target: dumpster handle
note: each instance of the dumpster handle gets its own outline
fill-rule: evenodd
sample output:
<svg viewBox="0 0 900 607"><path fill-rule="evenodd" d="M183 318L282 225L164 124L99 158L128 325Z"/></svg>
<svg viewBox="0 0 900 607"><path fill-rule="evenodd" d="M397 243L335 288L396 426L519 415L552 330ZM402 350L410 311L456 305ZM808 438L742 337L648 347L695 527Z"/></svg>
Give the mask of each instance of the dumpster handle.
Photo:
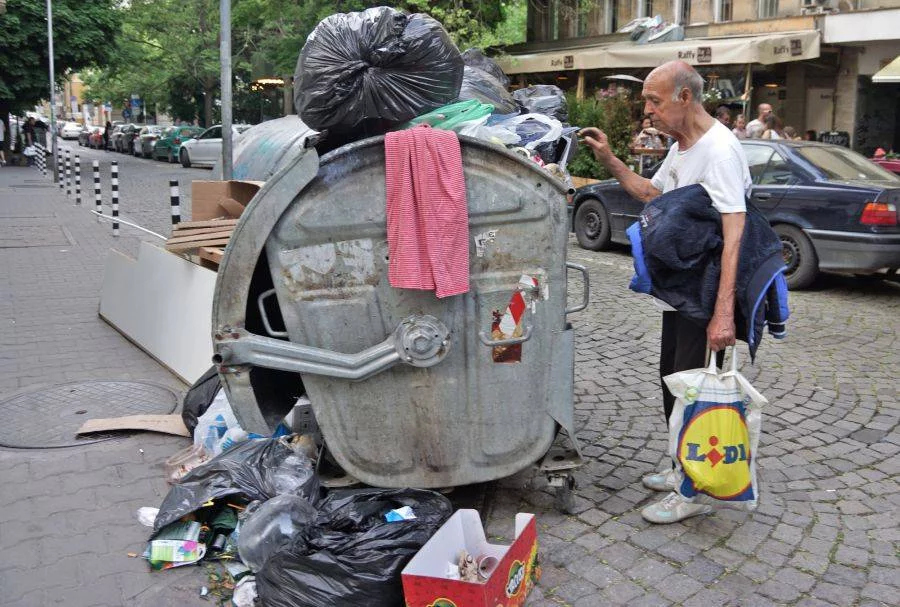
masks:
<svg viewBox="0 0 900 607"><path fill-rule="evenodd" d="M583 299L581 303L565 310L566 315L584 310L588 306L589 300L590 288L589 273L585 266L566 261L566 268L580 271L583 277Z"/></svg>
<svg viewBox="0 0 900 607"><path fill-rule="evenodd" d="M484 332L479 332L479 339L484 345L490 347L507 346L520 344L530 339L532 332L532 326L528 326L524 328L523 336L505 339L492 340L489 335Z"/></svg>
<svg viewBox="0 0 900 607"><path fill-rule="evenodd" d="M276 289L273 288L260 294L257 301L263 324L268 335L272 337L287 337L289 336L287 331L279 331L273 330L270 323L265 310L264 301L266 298L276 293Z"/></svg>

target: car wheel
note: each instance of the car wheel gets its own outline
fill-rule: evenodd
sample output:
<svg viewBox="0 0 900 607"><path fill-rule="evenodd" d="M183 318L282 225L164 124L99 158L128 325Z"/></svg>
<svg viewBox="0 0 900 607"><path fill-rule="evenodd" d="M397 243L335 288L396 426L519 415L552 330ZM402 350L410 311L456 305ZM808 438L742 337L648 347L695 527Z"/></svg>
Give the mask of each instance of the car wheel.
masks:
<svg viewBox="0 0 900 607"><path fill-rule="evenodd" d="M191 166L190 160L187 150L181 149L179 154L180 162L184 168L190 168Z"/></svg>
<svg viewBox="0 0 900 607"><path fill-rule="evenodd" d="M798 227L782 224L778 224L773 227L782 242L782 254L786 267L785 276L789 290L798 290L809 286L813 281L818 273L818 259L812 244L808 237Z"/></svg>
<svg viewBox="0 0 900 607"><path fill-rule="evenodd" d="M581 203L575 215L573 228L579 244L583 248L594 251L600 251L608 248L611 240L611 231L608 214L602 202L594 198L588 198Z"/></svg>
<svg viewBox="0 0 900 607"><path fill-rule="evenodd" d="M167 157L167 161L171 164L175 163L177 161L176 160L171 150L172 149L169 149Z"/></svg>

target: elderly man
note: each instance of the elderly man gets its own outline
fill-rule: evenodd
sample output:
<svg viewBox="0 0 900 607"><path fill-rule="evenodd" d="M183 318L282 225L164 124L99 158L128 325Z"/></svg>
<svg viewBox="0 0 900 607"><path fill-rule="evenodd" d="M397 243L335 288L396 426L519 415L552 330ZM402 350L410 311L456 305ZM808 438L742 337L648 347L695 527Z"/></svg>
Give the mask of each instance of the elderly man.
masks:
<svg viewBox="0 0 900 607"><path fill-rule="evenodd" d="M651 119L653 126L676 139L652 181L634 173L613 154L605 134L597 128L586 128L580 132L597 159L608 169L630 195L646 203L663 193L692 184L701 184L707 191L715 208L721 215L724 246L721 256L721 271L713 317L705 327L668 308L663 314L660 360L660 376L705 365L707 347L715 353L735 343L735 288L740 244L745 222L746 196L751 186L748 164L741 145L728 128L707 113L702 106L703 79L687 62L668 62L653 70L644 82L642 97L645 103L644 113ZM643 477L643 483L650 489L672 492L659 502L646 507L642 512L645 519L657 523L669 523L711 511L708 505L690 503L674 490L676 481L674 470L667 465L665 470ZM663 382L663 403L667 423L674 405L674 398Z"/></svg>
<svg viewBox="0 0 900 607"><path fill-rule="evenodd" d="M772 106L766 103L763 103L758 106L758 117L746 125L747 138L754 139L758 139L766 129L766 119L772 112Z"/></svg>

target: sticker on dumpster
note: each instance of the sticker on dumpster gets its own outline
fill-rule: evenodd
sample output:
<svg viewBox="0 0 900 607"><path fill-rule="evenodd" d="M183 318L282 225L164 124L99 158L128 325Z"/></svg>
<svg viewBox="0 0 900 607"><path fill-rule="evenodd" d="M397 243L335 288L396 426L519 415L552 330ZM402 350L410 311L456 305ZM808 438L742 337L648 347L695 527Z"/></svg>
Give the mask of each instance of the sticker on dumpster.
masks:
<svg viewBox="0 0 900 607"><path fill-rule="evenodd" d="M474 239L476 250L476 257L484 257L486 250L486 245L494 243L498 230L494 229L474 235Z"/></svg>
<svg viewBox="0 0 900 607"><path fill-rule="evenodd" d="M535 278L523 274L519 281L517 290L513 294L503 315L497 310L493 311L492 334L492 339L496 340L522 337L523 333L522 320L526 309L530 306L534 312L538 296L542 293L539 283ZM521 361L521 344L515 344L504 346L495 346L492 350L492 358L494 362L508 363Z"/></svg>
<svg viewBox="0 0 900 607"><path fill-rule="evenodd" d="M455 603L449 599L443 598L438 598L432 603L427 607L457 607Z"/></svg>

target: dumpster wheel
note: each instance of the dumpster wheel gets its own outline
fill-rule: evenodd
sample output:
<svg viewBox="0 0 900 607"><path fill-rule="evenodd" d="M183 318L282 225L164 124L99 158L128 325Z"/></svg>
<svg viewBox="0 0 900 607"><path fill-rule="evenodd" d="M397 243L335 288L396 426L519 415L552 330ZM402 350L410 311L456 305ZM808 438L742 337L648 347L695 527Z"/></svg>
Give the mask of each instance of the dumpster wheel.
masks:
<svg viewBox="0 0 900 607"><path fill-rule="evenodd" d="M553 478L548 479L552 487L556 481L563 483L556 487L554 507L563 514L575 514L575 491L577 484L575 477L570 473L565 475L558 480Z"/></svg>

